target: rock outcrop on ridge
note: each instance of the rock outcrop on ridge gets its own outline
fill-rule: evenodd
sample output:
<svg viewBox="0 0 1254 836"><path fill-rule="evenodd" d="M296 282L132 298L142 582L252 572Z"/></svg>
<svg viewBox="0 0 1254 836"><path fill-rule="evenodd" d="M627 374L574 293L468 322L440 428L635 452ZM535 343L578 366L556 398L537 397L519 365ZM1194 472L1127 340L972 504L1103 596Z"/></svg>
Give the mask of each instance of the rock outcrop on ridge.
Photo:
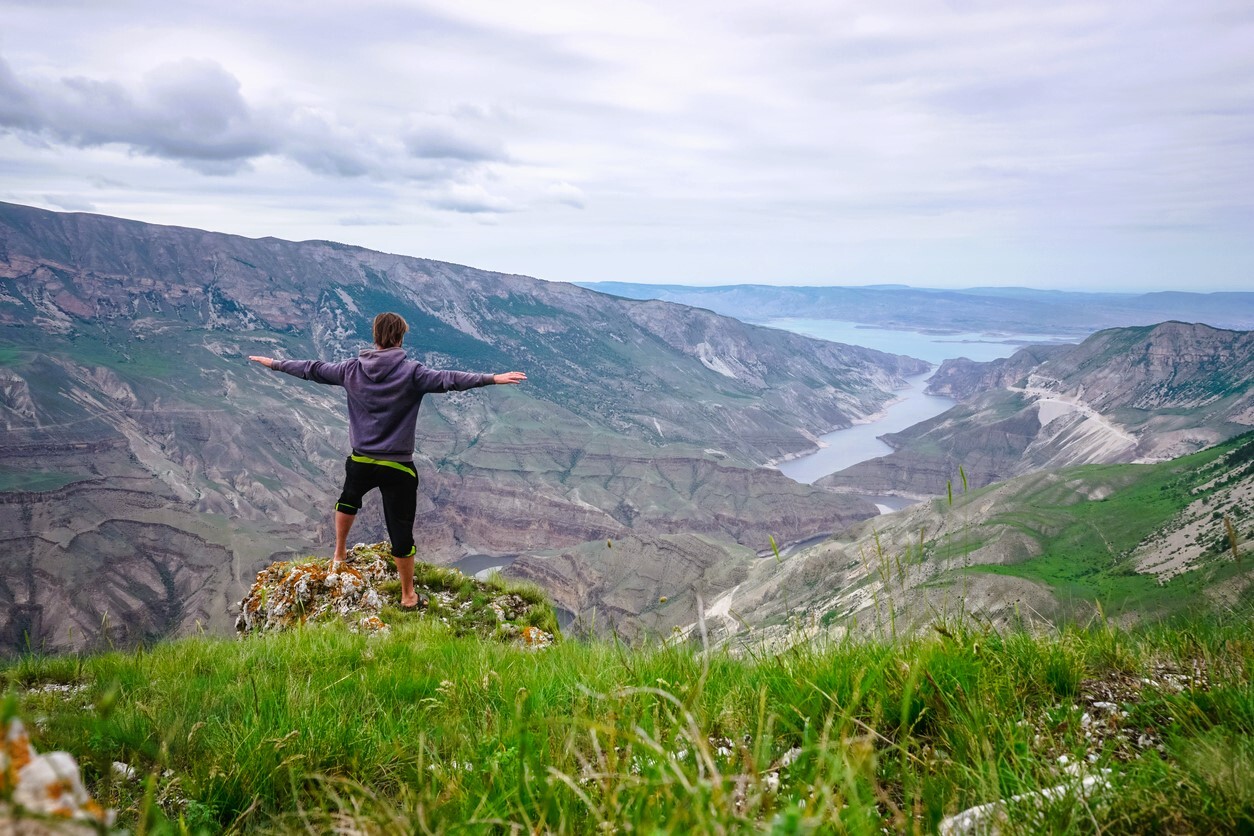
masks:
<svg viewBox="0 0 1254 836"><path fill-rule="evenodd" d="M341 620L352 629L372 634L388 632L390 621L409 615L399 605L399 580L386 542L372 545L358 544L348 551L347 559L333 570L328 560L315 558L277 562L262 570L240 604L236 627L242 635L288 630L312 623ZM507 583L498 578L482 581L463 575L459 570L415 563L415 587L423 601L415 611L418 616L437 619L460 634L474 634L506 641L535 650L552 644L558 633L555 611L540 591L532 586Z"/></svg>

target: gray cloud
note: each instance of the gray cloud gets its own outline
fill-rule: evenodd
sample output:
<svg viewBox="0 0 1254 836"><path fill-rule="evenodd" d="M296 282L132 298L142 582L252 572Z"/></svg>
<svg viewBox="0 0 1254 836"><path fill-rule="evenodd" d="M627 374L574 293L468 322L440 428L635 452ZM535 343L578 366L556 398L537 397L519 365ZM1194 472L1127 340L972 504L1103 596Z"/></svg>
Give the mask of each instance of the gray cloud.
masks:
<svg viewBox="0 0 1254 836"><path fill-rule="evenodd" d="M434 208L462 214L491 214L515 211L516 208L508 200L490 193L482 186L459 186L455 185L444 190L440 193L428 198L427 203Z"/></svg>
<svg viewBox="0 0 1254 836"><path fill-rule="evenodd" d="M275 151L278 143L259 126L257 117L241 96L239 81L214 62L187 60L159 67L146 75L136 89L128 90L122 84L75 76L44 84L23 84L5 64L0 70L0 126L37 135L49 141L84 148L118 143L129 147L136 153L177 161L208 173L225 173L238 170L249 160Z"/></svg>
<svg viewBox="0 0 1254 836"><path fill-rule="evenodd" d="M49 144L86 148L120 145L139 155L174 161L203 174L228 175L247 170L253 162L268 155L287 159L314 173L334 177L355 178L369 175L454 182L469 165L507 160L506 149L483 113L463 109L462 119L451 115L428 115L415 118L402 140L389 145L387 138L350 128L306 107L285 104L257 107L243 97L240 81L217 62L189 59L159 66L131 86L79 76L64 77L52 82L23 82L0 57L0 128ZM404 166L404 154L419 158L415 166Z"/></svg>
<svg viewBox="0 0 1254 836"><path fill-rule="evenodd" d="M404 138L406 149L415 157L433 159L448 159L469 162L502 161L507 159L506 148L498 136L493 135L481 125L470 124L467 119L458 120L451 116L424 116L416 119Z"/></svg>

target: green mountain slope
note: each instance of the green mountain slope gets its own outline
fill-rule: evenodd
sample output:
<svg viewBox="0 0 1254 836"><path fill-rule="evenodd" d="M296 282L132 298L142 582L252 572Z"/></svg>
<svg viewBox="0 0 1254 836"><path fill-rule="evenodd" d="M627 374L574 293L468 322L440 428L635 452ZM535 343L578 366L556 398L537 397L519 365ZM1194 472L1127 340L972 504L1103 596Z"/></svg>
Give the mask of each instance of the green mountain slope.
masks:
<svg viewBox="0 0 1254 836"><path fill-rule="evenodd" d="M800 623L812 635L873 631L912 631L943 615L971 614L1000 625L1028 625L1086 621L1099 613L1128 623L1180 614L1245 606L1254 598L1254 556L1247 554L1254 531L1254 435L1249 433L1201 452L1157 464L1088 465L1032 474L964 493L959 472L953 473L952 495L856 525L829 540L778 561L764 561L734 589L708 607L717 615L709 625L723 636L757 643L765 635L785 636Z"/></svg>

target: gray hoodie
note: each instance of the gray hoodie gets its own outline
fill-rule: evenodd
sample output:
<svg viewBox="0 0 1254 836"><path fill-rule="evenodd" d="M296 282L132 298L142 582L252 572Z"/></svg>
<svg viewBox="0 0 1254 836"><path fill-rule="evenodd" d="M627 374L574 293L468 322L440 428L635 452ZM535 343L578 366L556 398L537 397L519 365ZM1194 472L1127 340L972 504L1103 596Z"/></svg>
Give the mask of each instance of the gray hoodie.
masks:
<svg viewBox="0 0 1254 836"><path fill-rule="evenodd" d="M323 384L344 386L347 393L351 446L356 453L376 458L397 461L413 460L416 419L423 395L485 386L493 383L493 375L446 370L433 370L419 362L407 359L403 348L363 350L358 357L336 363L317 361L274 360L271 369Z"/></svg>

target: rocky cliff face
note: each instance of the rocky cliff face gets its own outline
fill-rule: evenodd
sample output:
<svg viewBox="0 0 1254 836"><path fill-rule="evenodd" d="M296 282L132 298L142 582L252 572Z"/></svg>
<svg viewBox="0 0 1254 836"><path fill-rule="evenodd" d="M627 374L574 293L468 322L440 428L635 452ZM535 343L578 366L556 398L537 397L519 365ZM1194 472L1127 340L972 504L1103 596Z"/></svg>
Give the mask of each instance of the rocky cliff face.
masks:
<svg viewBox="0 0 1254 836"><path fill-rule="evenodd" d="M961 466L971 488L1025 473L1083 463L1159 461L1192 452L1254 427L1254 332L1216 329L1205 325L1169 322L1154 326L1101 331L1074 348L1026 348L1010 358L989 363L946 362L937 373L929 390L961 399L962 403L936 418L884 438L896 452L855 466L819 481L830 488L930 496L941 494L958 481Z"/></svg>
<svg viewBox="0 0 1254 836"><path fill-rule="evenodd" d="M1063 345L1027 346L1009 357L986 362L979 362L964 358L947 359L928 380L926 392L960 401L966 401L983 392L990 390L1017 386L1037 367L1048 359L1070 350L1073 346Z"/></svg>
<svg viewBox="0 0 1254 836"><path fill-rule="evenodd" d="M0 453L0 604L0 638L7 649L23 645L27 634L50 649L81 646L114 629L120 641L205 626L226 630L233 617L227 608L261 566L286 553L317 551L331 540L326 518L338 489L347 444L343 393L249 365L247 354L338 359L366 346L373 313L395 309L409 320L408 352L434 366L490 371L524 368L529 384L430 397L420 419L420 547L428 560L447 561L468 553L525 554L571 549L607 538L703 536L719 550L762 549L768 537L802 539L875 513L871 505L791 482L762 463L810 447L818 434L874 413L923 362L755 327L680 305L625 300L570 286L321 242L260 240L0 204L0 423L7 429ZM383 538L376 503L368 503L353 538ZM557 598L578 573L547 572Z"/></svg>

